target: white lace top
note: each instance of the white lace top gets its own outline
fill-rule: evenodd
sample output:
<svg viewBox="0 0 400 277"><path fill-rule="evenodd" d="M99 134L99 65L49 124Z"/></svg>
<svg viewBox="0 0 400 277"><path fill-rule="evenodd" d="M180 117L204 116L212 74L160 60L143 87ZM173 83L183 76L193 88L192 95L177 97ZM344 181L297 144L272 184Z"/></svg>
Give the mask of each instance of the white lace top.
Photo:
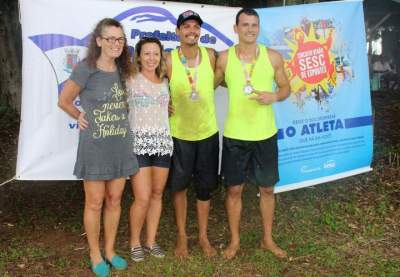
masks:
<svg viewBox="0 0 400 277"><path fill-rule="evenodd" d="M129 105L129 120L134 139L134 143L133 150L135 154L142 155L146 154L151 155L172 155L173 147L173 142L170 133L168 115L169 92L167 79L164 79L161 84L154 83L145 78L140 72L135 77L127 82L127 89L128 96L127 100Z"/></svg>

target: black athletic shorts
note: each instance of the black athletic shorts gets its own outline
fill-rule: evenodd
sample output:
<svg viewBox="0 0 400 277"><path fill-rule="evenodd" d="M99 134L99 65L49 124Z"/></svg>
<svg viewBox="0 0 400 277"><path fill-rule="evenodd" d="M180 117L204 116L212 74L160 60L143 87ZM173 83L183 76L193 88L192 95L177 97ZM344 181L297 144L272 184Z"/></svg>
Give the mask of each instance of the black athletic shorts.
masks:
<svg viewBox="0 0 400 277"><path fill-rule="evenodd" d="M240 185L247 182L263 187L272 187L279 181L278 164L278 159L277 134L267 139L259 141L246 141L223 137L222 165L221 174L225 185L228 186Z"/></svg>
<svg viewBox="0 0 400 277"><path fill-rule="evenodd" d="M174 148L168 182L168 188L173 192L184 190L192 183L195 187L196 192L202 191L204 190L210 192L216 189L218 185L218 172L219 150L219 138L218 132L213 135L205 139L197 141L191 141L183 140L173 137Z"/></svg>
<svg viewBox="0 0 400 277"><path fill-rule="evenodd" d="M171 160L171 156L169 155L153 155L145 154L143 155L136 155L137 157L138 163L140 168L145 167L156 167L169 168L170 166Z"/></svg>

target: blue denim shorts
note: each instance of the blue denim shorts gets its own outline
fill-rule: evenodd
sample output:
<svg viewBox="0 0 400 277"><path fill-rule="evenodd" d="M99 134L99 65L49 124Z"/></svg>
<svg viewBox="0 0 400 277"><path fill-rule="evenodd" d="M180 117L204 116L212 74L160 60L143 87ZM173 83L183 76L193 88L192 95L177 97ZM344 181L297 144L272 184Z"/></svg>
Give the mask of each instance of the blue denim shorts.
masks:
<svg viewBox="0 0 400 277"><path fill-rule="evenodd" d="M146 154L142 155L137 155L137 158L139 165L140 168L145 167L156 167L169 168L171 163L171 156L169 155L153 155Z"/></svg>

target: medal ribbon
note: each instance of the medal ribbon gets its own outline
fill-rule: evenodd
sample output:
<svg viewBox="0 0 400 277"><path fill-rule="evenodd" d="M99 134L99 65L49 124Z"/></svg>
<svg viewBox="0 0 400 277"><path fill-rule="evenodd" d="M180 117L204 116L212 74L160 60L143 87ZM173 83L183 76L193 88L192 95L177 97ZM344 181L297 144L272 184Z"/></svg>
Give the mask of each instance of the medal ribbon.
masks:
<svg viewBox="0 0 400 277"><path fill-rule="evenodd" d="M244 60L241 57L240 52L239 54L239 58L242 66L243 72L245 76L246 81L246 85L251 85L251 77L253 73L256 62L258 55L259 50L258 45L256 49L256 54L251 63L250 71L248 72L246 68L246 64Z"/></svg>
<svg viewBox="0 0 400 277"><path fill-rule="evenodd" d="M194 72L193 77L188 66L186 57L183 55L182 50L183 49L179 48L179 56L182 63L185 69L186 74L190 85L192 89L192 92L195 92L196 90L197 77L199 61L200 61L200 54L199 56L200 49L198 49L195 62Z"/></svg>

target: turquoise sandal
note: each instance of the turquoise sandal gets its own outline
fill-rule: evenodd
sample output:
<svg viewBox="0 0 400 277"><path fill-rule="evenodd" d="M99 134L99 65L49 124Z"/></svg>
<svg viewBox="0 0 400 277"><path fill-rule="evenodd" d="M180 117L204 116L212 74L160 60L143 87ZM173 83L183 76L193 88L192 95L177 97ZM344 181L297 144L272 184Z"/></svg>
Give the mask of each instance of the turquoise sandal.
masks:
<svg viewBox="0 0 400 277"><path fill-rule="evenodd" d="M103 259L103 261L99 263L94 266L92 264L91 269L92 271L96 276L101 277L105 277L109 276L110 272L110 267Z"/></svg>
<svg viewBox="0 0 400 277"><path fill-rule="evenodd" d="M114 255L111 260L108 260L108 263L114 268L118 270L123 270L127 268L128 267L127 263L125 259L117 255Z"/></svg>

